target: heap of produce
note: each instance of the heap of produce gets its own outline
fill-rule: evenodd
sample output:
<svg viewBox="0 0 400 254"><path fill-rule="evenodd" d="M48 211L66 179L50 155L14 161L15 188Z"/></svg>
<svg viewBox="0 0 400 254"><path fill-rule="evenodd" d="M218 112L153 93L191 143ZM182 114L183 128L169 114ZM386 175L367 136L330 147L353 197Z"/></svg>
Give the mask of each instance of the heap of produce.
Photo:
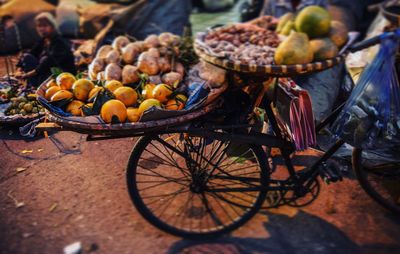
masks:
<svg viewBox="0 0 400 254"><path fill-rule="evenodd" d="M20 115L24 116L32 114L37 114L40 112L44 113L44 109L41 105L37 103L36 99L36 95L30 94L26 96L11 97L10 100L11 103L5 112L5 115L10 116L17 115L21 114Z"/></svg>
<svg viewBox="0 0 400 254"><path fill-rule="evenodd" d="M293 13L287 13L278 20L270 16L261 17L247 23L229 25L209 31L203 38L204 45L207 47L211 54L219 58L223 58L238 63L249 65L267 65L272 64L283 65L306 64L312 62L321 61L335 57L338 53L340 48L347 42L348 36L348 32L344 24L338 21L332 21L331 17L328 11L321 7L317 6L308 6L300 11L297 15Z"/></svg>
<svg viewBox="0 0 400 254"><path fill-rule="evenodd" d="M154 84L149 83L145 76L138 79L141 81L133 86L126 86L120 80L94 81L87 78L78 78L69 73L61 73L55 79L51 79L46 85L46 90L44 96L52 105L62 109L66 112L74 116L83 116L99 115L107 123L137 122L146 110L155 107L171 110L181 110L184 108L187 98L177 87L180 81L180 77L166 77L169 84L165 83Z"/></svg>
<svg viewBox="0 0 400 254"><path fill-rule="evenodd" d="M205 43L212 51L216 56L226 58L232 61L239 61L243 64L268 65L272 63L276 47L279 45L279 40L278 36L274 31L266 29L250 23L244 24L236 24L220 28L210 32L205 37Z"/></svg>
<svg viewBox="0 0 400 254"><path fill-rule="evenodd" d="M16 79L12 78L8 81L0 81L0 117L7 116L18 116L37 115L41 112L45 112L41 105L36 102L36 96L32 93L35 92L31 89L27 89L25 85L19 82Z"/></svg>
<svg viewBox="0 0 400 254"><path fill-rule="evenodd" d="M320 6L308 6L302 10L296 15L289 13L281 17L277 26L276 32L287 37L279 46L276 50L275 57L275 63L280 65L283 64L287 65L294 64L304 64L316 61L320 61L335 57L338 53L339 49L347 42L348 36L348 32L344 24L338 21L332 21L329 12Z"/></svg>

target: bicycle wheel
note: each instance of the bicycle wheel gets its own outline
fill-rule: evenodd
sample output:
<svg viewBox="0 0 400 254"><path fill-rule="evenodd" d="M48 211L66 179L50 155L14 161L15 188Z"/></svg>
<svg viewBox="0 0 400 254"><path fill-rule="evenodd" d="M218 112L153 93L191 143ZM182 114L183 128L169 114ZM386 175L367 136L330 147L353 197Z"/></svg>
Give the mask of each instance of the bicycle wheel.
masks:
<svg viewBox="0 0 400 254"><path fill-rule="evenodd" d="M260 147L249 147L245 145L238 146L229 141L227 142L192 136L182 133L172 133L162 135L142 137L136 144L131 154L127 169L127 182L130 196L136 208L143 217L154 226L166 232L177 236L189 238L217 236L231 231L241 226L253 217L261 207L267 192L260 186L267 186L268 180L266 156Z"/></svg>
<svg viewBox="0 0 400 254"><path fill-rule="evenodd" d="M352 161L353 159L353 165L357 178L361 185L368 195L384 207L395 213L400 213L400 163L384 163L369 165L362 159L362 149L355 148L353 151Z"/></svg>

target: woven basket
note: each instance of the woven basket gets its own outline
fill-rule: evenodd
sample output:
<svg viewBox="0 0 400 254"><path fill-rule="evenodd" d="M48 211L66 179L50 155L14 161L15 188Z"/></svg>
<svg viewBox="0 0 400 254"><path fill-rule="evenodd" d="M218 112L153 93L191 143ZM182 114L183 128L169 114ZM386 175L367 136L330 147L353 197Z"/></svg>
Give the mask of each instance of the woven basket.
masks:
<svg viewBox="0 0 400 254"><path fill-rule="evenodd" d="M106 134L115 135L152 132L152 131L166 129L170 127L190 121L208 113L217 108L221 104L221 100L218 99L220 94L227 88L227 84L218 89L213 93L211 92L207 99L203 102L199 108L192 110L187 110L175 111L177 115L168 118L156 120L152 120L141 122L130 123L110 124L105 123L99 116L91 116L83 117L71 116L67 117L58 115L53 112L46 111L48 120L56 123L62 127L69 130L81 133L94 134ZM46 88L45 86L48 80L46 80L38 89L36 95L44 98Z"/></svg>
<svg viewBox="0 0 400 254"><path fill-rule="evenodd" d="M259 76L265 76L288 77L300 75L308 74L321 71L332 67L344 61L346 54L346 52L333 58L322 61L305 64L287 65L248 65L240 63L240 61L232 61L222 57L215 55L208 46L204 43L204 39L207 33L202 33L204 34L199 34L195 40L194 47L196 54L205 61L222 68L233 71L243 73L247 73Z"/></svg>
<svg viewBox="0 0 400 254"><path fill-rule="evenodd" d="M45 115L44 113L38 113L36 114L26 115L24 116L20 114L11 116L4 116L0 117L0 126L10 126L19 127L24 125Z"/></svg>

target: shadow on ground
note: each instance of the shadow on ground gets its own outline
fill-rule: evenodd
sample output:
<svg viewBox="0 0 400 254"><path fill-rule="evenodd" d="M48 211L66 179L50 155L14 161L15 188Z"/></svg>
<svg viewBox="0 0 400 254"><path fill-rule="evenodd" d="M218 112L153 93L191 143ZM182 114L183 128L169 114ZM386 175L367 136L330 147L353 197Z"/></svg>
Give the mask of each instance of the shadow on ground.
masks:
<svg viewBox="0 0 400 254"><path fill-rule="evenodd" d="M268 217L269 222L264 225L270 236L267 238L244 238L229 236L214 239L197 241L189 240L182 240L177 242L169 249L168 254L187 253L207 253L211 254L218 253L227 253L231 254L246 253L272 253L276 254L293 253L330 253L334 254L339 253L395 253L400 249L400 245L373 244L360 246L355 243L336 227L320 218L300 210L296 216L292 217L264 212Z"/></svg>

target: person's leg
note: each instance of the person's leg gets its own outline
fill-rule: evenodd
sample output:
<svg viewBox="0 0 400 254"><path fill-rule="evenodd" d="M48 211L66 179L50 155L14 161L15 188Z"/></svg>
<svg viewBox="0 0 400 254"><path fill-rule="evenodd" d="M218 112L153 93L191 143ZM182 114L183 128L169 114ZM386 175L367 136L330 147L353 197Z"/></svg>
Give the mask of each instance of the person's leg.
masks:
<svg viewBox="0 0 400 254"><path fill-rule="evenodd" d="M22 71L26 73L27 72L29 72L33 70L38 66L39 62L39 61L36 57L29 53L23 53L17 65L17 67L21 68ZM38 77L34 76L27 79L28 83L29 86L33 86L37 87L39 85L38 82L39 82Z"/></svg>

